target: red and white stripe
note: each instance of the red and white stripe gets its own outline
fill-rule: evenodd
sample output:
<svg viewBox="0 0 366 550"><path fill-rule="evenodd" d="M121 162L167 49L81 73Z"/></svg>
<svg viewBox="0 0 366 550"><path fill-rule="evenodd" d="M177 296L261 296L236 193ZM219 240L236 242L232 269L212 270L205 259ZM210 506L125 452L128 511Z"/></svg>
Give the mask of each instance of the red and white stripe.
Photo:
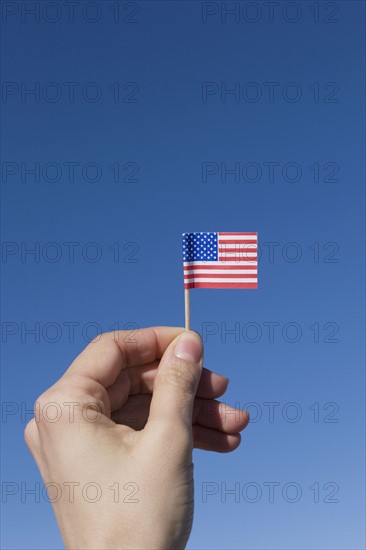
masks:
<svg viewBox="0 0 366 550"><path fill-rule="evenodd" d="M225 233L218 233L218 243L219 261L195 262L184 262L184 288L258 288L258 248L257 250L258 238L257 233Z"/></svg>

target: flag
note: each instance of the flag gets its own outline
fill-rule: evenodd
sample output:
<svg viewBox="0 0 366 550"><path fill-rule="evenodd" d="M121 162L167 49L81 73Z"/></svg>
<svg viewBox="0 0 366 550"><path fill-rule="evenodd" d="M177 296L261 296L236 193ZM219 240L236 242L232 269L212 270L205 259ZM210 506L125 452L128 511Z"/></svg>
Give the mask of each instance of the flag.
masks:
<svg viewBox="0 0 366 550"><path fill-rule="evenodd" d="M196 232L196 233L183 233L184 288L258 288L258 265L257 246L258 238L257 233L247 232Z"/></svg>

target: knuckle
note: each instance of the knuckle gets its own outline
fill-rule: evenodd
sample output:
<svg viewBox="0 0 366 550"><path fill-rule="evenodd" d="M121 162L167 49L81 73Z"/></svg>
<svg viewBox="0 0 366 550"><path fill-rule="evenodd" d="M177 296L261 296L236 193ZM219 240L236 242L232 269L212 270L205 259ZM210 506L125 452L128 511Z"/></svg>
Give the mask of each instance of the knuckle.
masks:
<svg viewBox="0 0 366 550"><path fill-rule="evenodd" d="M59 424L63 426L76 423L83 420L89 422L99 420L101 416L110 413L108 403L108 393L106 389L98 383L83 377L72 376L59 382L39 396L35 404L35 420L41 431L47 428L52 430L54 425Z"/></svg>
<svg viewBox="0 0 366 550"><path fill-rule="evenodd" d="M85 347L90 349L95 348L96 344L101 345L107 344L107 345L114 342L116 338L116 332L114 331L110 331L108 332L102 332L97 334L93 339L89 341L88 345Z"/></svg>
<svg viewBox="0 0 366 550"><path fill-rule="evenodd" d="M34 406L35 422L40 426L49 425L62 417L62 412L64 405L65 398L60 390L56 386L49 389L40 395L36 401Z"/></svg>
<svg viewBox="0 0 366 550"><path fill-rule="evenodd" d="M50 405L55 404L59 404L61 401L61 397L58 391L56 391L53 389L49 389L40 395L37 399L35 403L35 411L36 413L39 409L43 409L46 408Z"/></svg>
<svg viewBox="0 0 366 550"><path fill-rule="evenodd" d="M35 450L37 438L36 437L37 426L35 421L36 420L32 419L27 424L24 431L24 438L26 443L28 447L32 452Z"/></svg>

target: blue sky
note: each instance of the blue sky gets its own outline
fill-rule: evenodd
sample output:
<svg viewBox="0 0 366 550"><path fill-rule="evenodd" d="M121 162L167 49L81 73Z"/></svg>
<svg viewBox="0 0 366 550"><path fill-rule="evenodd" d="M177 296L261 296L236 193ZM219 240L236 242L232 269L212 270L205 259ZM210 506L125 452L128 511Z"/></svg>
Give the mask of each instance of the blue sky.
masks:
<svg viewBox="0 0 366 550"><path fill-rule="evenodd" d="M3 132L2 165L3 368L2 477L4 481L2 515L2 546L7 549L57 549L63 546L49 502L26 492L42 480L23 441L24 423L35 399L62 374L73 359L98 332L120 328L184 324L181 233L192 231L258 231L260 250L258 290L192 290L191 295L192 327L204 336L206 366L231 378L225 401L250 409L252 419L239 450L228 456L195 451L196 513L188 549L364 549L364 284L364 65L364 2L281 2L271 10L265 2L119 2L97 2L80 2L72 15L62 3L3 2L2 51L3 86L2 91Z"/></svg>

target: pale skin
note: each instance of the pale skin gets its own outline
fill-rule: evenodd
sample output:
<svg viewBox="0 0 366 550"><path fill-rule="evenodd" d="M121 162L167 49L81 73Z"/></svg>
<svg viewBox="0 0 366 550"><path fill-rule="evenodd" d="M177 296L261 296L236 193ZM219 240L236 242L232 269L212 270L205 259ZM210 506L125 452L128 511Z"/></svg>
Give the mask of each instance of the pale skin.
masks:
<svg viewBox="0 0 366 550"><path fill-rule="evenodd" d="M40 396L36 403L36 417L26 426L25 439L46 484L66 549L104 550L121 549L175 550L185 548L192 528L194 500L192 450L196 448L224 453L235 450L241 442L240 432L248 425L249 417L246 411L231 408L217 400L226 391L228 379L202 367L203 351L201 339L197 333L174 327L151 327L134 332L122 331L104 334L88 345L56 383Z"/></svg>

